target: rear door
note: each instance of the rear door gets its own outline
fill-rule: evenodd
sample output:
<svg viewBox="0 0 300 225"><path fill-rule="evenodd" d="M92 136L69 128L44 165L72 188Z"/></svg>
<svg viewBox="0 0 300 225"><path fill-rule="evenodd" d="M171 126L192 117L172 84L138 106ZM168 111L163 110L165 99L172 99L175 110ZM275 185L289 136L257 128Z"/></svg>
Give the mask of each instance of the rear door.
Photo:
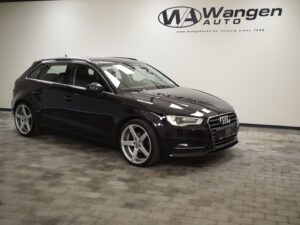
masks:
<svg viewBox="0 0 300 225"><path fill-rule="evenodd" d="M73 64L66 62L55 62L51 63L47 63L43 71L40 76L39 80L44 85L39 89L35 91L36 95L40 97L41 115L41 122L45 125L52 127L59 128L65 128L65 125L67 125L67 117L66 113L65 104L66 99L64 99L66 95L68 88L72 81L71 78L73 70Z"/></svg>

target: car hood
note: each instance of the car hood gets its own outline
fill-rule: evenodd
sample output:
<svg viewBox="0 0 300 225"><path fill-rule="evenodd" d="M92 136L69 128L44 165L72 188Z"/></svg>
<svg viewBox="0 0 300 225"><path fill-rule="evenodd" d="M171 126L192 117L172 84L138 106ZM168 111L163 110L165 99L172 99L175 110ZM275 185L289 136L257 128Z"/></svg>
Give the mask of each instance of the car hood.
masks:
<svg viewBox="0 0 300 225"><path fill-rule="evenodd" d="M230 104L219 98L210 94L197 90L188 88L180 87L176 87L174 88L170 88L150 90L145 90L137 92L131 92L131 98L150 108L154 112L166 114L184 115L185 116L187 115L203 117L207 116L207 117L215 115L224 113L233 112L234 110Z"/></svg>

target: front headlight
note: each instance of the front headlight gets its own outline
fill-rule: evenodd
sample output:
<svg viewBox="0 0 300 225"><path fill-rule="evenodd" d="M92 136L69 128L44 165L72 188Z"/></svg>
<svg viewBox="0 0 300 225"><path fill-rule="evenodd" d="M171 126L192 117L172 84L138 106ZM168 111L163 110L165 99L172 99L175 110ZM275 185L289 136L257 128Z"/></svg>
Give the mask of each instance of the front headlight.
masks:
<svg viewBox="0 0 300 225"><path fill-rule="evenodd" d="M190 125L198 125L202 123L203 121L203 119L202 118L192 117L179 116L171 115L167 115L166 117L169 123L175 126L178 126L182 127Z"/></svg>

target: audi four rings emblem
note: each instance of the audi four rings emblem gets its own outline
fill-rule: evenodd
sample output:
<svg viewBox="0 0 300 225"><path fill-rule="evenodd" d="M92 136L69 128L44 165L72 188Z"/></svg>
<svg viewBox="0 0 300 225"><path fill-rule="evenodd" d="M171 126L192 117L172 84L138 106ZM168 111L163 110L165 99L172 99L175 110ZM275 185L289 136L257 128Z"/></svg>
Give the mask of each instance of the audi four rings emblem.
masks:
<svg viewBox="0 0 300 225"><path fill-rule="evenodd" d="M219 120L222 125L229 124L231 121L229 117L230 116L223 116L219 118Z"/></svg>

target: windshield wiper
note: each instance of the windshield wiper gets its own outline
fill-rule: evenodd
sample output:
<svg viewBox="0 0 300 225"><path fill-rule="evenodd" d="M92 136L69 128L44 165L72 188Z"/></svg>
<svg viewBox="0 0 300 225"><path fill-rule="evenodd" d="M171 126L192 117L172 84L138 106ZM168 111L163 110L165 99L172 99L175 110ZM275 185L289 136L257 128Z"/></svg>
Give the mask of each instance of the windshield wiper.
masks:
<svg viewBox="0 0 300 225"><path fill-rule="evenodd" d="M122 92L139 92L144 90L146 89L136 88L129 88L131 89L122 90Z"/></svg>
<svg viewBox="0 0 300 225"><path fill-rule="evenodd" d="M159 88L157 89L170 88L172 87L169 85L159 85L155 87Z"/></svg>
<svg viewBox="0 0 300 225"><path fill-rule="evenodd" d="M172 86L168 85L158 85L156 86L151 87L139 88L131 88L123 90L121 91L124 92L138 92L146 90L150 90L161 89L168 88L172 88Z"/></svg>

